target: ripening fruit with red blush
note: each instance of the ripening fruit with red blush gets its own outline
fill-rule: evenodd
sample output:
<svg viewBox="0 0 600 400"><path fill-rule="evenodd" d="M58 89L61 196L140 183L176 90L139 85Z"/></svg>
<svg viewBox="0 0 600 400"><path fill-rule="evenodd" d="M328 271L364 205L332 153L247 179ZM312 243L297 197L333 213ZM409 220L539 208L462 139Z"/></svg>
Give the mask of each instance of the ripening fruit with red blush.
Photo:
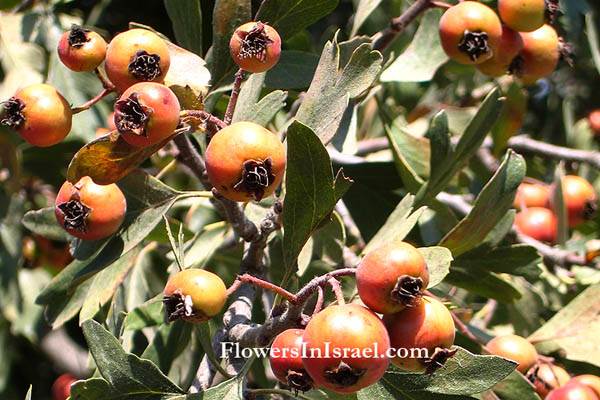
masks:
<svg viewBox="0 0 600 400"><path fill-rule="evenodd" d="M553 27L549 25L543 25L542 27L532 32L521 32L520 34L523 41L523 48L520 53L513 61L511 65L511 72L518 76L524 84L530 84L551 73L555 70L560 58L559 43L559 38Z"/></svg>
<svg viewBox="0 0 600 400"><path fill-rule="evenodd" d="M571 228L576 227L591 219L595 216L597 208L597 196L593 187L586 179L575 175L567 175L562 178L562 191L567 213L568 224ZM554 210L555 204L551 204Z"/></svg>
<svg viewBox="0 0 600 400"><path fill-rule="evenodd" d="M217 132L211 139L207 147L205 155L207 173L211 184L225 197L234 201L243 202L252 200L259 201L264 197L271 195L280 183L285 169L286 159L284 146L275 134L258 124L247 121L241 121L230 125Z"/></svg>
<svg viewBox="0 0 600 400"><path fill-rule="evenodd" d="M389 360L387 353L390 346L390 341L385 327L377 315L370 310L358 304L344 304L331 306L314 315L306 327L303 339L304 349L303 365L313 379L318 385L339 393L353 393L380 380L388 366Z"/></svg>
<svg viewBox="0 0 600 400"><path fill-rule="evenodd" d="M104 39L96 32L83 28L79 25L73 24L70 30L64 33L61 37L58 44L58 54L61 61L65 66L74 71L80 72L85 71L91 71L98 67L105 59L107 45Z"/></svg>
<svg viewBox="0 0 600 400"><path fill-rule="evenodd" d="M137 82L146 81L162 82L167 73L170 66L170 56L167 45L158 35L148 30L135 28L121 33L112 39L108 46L106 54L105 67L108 78L116 87L121 92Z"/></svg>
<svg viewBox="0 0 600 400"><path fill-rule="evenodd" d="M582 384L587 386L594 391L597 396L600 396L600 377L593 375L589 374L586 374L573 377L568 383L574 382Z"/></svg>
<svg viewBox="0 0 600 400"><path fill-rule="evenodd" d="M229 46L231 55L236 64L243 70L247 72L256 73L264 72L270 69L278 62L281 52L281 39L277 31L272 27L266 24L259 22L249 22L242 25L235 30L230 40Z"/></svg>
<svg viewBox="0 0 600 400"><path fill-rule="evenodd" d="M542 207L549 208L549 189L546 185L538 184L521 183L518 188L513 203L513 207L520 209L535 207Z"/></svg>
<svg viewBox="0 0 600 400"><path fill-rule="evenodd" d="M537 394L544 400L550 391L556 388L564 386L570 380L570 376L564 368L552 364L542 363L532 369L527 375L528 378L534 386Z"/></svg>
<svg viewBox="0 0 600 400"><path fill-rule="evenodd" d="M505 335L503 336L498 336L489 341L486 346L487 350L492 354L500 356L514 361L518 363L517 370L523 374L524 374L537 362L537 351L533 345L523 337L516 335Z"/></svg>
<svg viewBox="0 0 600 400"><path fill-rule="evenodd" d="M304 329L288 329L277 335L272 344L270 350L270 365L273 372L279 381L288 386L291 390L303 392L309 391L315 387L315 383L305 369L302 360L302 342L304 334Z"/></svg>
<svg viewBox="0 0 600 400"><path fill-rule="evenodd" d="M383 321L388 331L392 349L407 349L407 354L399 354L390 361L402 370L414 371L424 371L430 374L445 364L446 360L455 354L457 350L451 350L455 337L455 326L450 312L443 303L429 296L423 296L421 303L417 307L407 308L398 313L383 316Z"/></svg>
<svg viewBox="0 0 600 400"><path fill-rule="evenodd" d="M521 32L531 32L541 27L545 23L546 17L546 0L498 0L498 10L502 21L516 31Z"/></svg>
<svg viewBox="0 0 600 400"><path fill-rule="evenodd" d="M597 396L593 390L585 385L575 382L571 382L573 383L568 383L564 386L554 389L548 393L545 399L548 400L599 400L598 396Z"/></svg>
<svg viewBox="0 0 600 400"><path fill-rule="evenodd" d="M506 25L502 25L502 34L496 50L491 58L484 62L476 65L476 68L485 75L491 77L499 77L509 72L510 66L513 60L520 52L523 46L523 42L519 33L515 31Z"/></svg>
<svg viewBox="0 0 600 400"><path fill-rule="evenodd" d="M227 296L225 284L219 276L207 270L195 268L189 268L174 274L168 281L163 292L163 303L166 310L168 321L172 322L178 319L182 319L188 322L195 323L205 322L214 316L219 313L226 301Z"/></svg>
<svg viewBox="0 0 600 400"><path fill-rule="evenodd" d="M588 119L589 125L593 132L596 136L600 135L600 109L596 109L589 113Z"/></svg>
<svg viewBox="0 0 600 400"><path fill-rule="evenodd" d="M424 257L415 247L408 243L396 240L381 246L371 251L363 258L356 271L356 281L358 293L362 301L370 308L376 312L384 314L389 314L397 312L407 307L413 307L419 304L423 293L429 283L429 272Z"/></svg>
<svg viewBox="0 0 600 400"><path fill-rule="evenodd" d="M118 230L125 217L127 206L125 197L116 184L102 185L95 184L89 176L85 176L74 184L67 180L61 187L55 200L55 214L59 224L71 235L86 240L97 240L110 236Z"/></svg>
<svg viewBox="0 0 600 400"><path fill-rule="evenodd" d="M15 95L5 102L1 119L1 123L16 131L24 140L35 146L46 147L54 145L62 141L70 133L72 122L72 111L70 106L63 96L52 86L45 84L35 84L18 90Z"/></svg>
<svg viewBox="0 0 600 400"><path fill-rule="evenodd" d="M464 1L448 9L441 18L439 26L439 33L443 49L450 58L462 64L479 64L491 58L500 42L502 34L502 28L500 20L494 11L484 4L473 1Z"/></svg>
<svg viewBox="0 0 600 400"><path fill-rule="evenodd" d="M517 213L515 217L514 224L520 232L537 240L551 243L555 243L557 240L558 228L558 222L556 217L552 211L547 208L539 207L531 207Z"/></svg>
<svg viewBox="0 0 600 400"><path fill-rule="evenodd" d="M77 381L77 378L70 374L64 374L59 376L53 384L51 389L54 400L66 400L70 395L70 388L73 383Z"/></svg>
<svg viewBox="0 0 600 400"><path fill-rule="evenodd" d="M180 115L180 104L176 96L171 89L164 85L154 82L140 82L129 87L120 97L114 106L114 122L123 139L130 144L137 147L145 147L160 142L173 134L179 123Z"/></svg>

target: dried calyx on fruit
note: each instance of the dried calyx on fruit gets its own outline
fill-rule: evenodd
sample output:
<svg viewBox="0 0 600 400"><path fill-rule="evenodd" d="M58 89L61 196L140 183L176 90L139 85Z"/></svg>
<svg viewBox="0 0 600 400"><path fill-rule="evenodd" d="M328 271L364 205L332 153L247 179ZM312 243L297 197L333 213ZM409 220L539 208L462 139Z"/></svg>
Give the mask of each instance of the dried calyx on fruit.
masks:
<svg viewBox="0 0 600 400"><path fill-rule="evenodd" d="M116 232L124 220L126 211L126 199L116 184L102 185L96 185L88 175L73 184L67 180L60 189L55 202L55 215L60 225L71 235L86 240L95 240L104 238Z"/></svg>
<svg viewBox="0 0 600 400"><path fill-rule="evenodd" d="M396 240L381 246L367 253L357 268L356 275L357 289L362 301L370 308L379 313L388 314L400 311L406 307L415 307L420 303L421 297L429 282L429 274L425 260L421 253L414 247L408 243Z"/></svg>
<svg viewBox="0 0 600 400"><path fill-rule="evenodd" d="M218 314L225 302L227 297L225 285L219 276L206 270L195 268L191 268L179 272L172 276L168 281L163 292L163 303L165 307L168 321L172 322L178 319L182 319L189 322L198 323L204 322Z"/></svg>
<svg viewBox="0 0 600 400"><path fill-rule="evenodd" d="M233 59L240 68L246 71L255 73L264 72L273 67L279 59L281 51L281 40L279 35L275 29L268 25L261 22L248 22L237 28L233 34L230 41L230 52Z"/></svg>
<svg viewBox="0 0 600 400"><path fill-rule="evenodd" d="M133 92L127 98L122 98L115 103L115 125L120 132L131 132L139 136L147 137L146 125L154 111L151 107L148 107L140 103L138 99L138 93Z"/></svg>
<svg viewBox="0 0 600 400"><path fill-rule="evenodd" d="M13 97L3 103L4 107L1 118L1 123L16 131L24 140L36 146L45 147L59 143L66 137L71 129L73 113L70 106L66 100L53 86L46 84L34 84L18 90Z"/></svg>
<svg viewBox="0 0 600 400"><path fill-rule="evenodd" d="M302 360L302 342L304 333L304 329L288 329L276 336L271 346L270 355L270 365L275 376L297 394L299 392L306 392L317 386L304 367Z"/></svg>
<svg viewBox="0 0 600 400"><path fill-rule="evenodd" d="M247 201L251 200L260 201L263 197L271 195L281 181L286 164L285 149L278 137L270 131L254 122L240 121L226 127L218 132L212 137L205 154L208 177L213 186L225 197L234 201Z"/></svg>
<svg viewBox="0 0 600 400"><path fill-rule="evenodd" d="M88 29L85 29L78 25L73 24L70 29L62 35L59 41L57 49L59 57L62 63L71 70L79 72L84 71L92 71L102 63L105 58L107 45L104 39L97 33Z"/></svg>
<svg viewBox="0 0 600 400"><path fill-rule="evenodd" d="M140 81L152 81L158 77L163 73L160 66L160 55L156 54L150 54L145 50L138 50L135 54L128 66L129 72Z"/></svg>

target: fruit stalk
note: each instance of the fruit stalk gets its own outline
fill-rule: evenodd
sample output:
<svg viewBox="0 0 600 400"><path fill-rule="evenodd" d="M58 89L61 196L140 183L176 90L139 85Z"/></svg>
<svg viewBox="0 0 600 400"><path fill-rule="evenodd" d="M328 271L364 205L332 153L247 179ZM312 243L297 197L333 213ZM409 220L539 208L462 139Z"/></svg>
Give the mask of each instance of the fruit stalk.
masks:
<svg viewBox="0 0 600 400"><path fill-rule="evenodd" d="M89 109L90 108L103 98L110 94L110 93L114 92L114 88L105 88L97 95L83 104L77 107L72 108L72 114L76 114Z"/></svg>
<svg viewBox="0 0 600 400"><path fill-rule="evenodd" d="M236 73L232 91L226 111L223 122L227 125L231 124L234 109L237 102L237 100L240 90L240 88L244 78L244 70L240 69Z"/></svg>

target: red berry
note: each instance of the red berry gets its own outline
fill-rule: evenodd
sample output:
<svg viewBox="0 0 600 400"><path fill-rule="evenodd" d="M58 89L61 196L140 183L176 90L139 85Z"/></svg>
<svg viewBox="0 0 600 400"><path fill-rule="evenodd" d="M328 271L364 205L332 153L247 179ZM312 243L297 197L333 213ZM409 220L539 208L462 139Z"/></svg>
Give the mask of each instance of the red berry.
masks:
<svg viewBox="0 0 600 400"><path fill-rule="evenodd" d="M91 71L98 67L105 59L107 45L104 39L97 33L73 24L70 31L64 32L59 41L58 48L58 55L63 64L73 71L81 72L82 71Z"/></svg>
<svg viewBox="0 0 600 400"><path fill-rule="evenodd" d="M450 357L456 352L450 349L454 343L455 335L455 326L450 312L440 301L425 295L418 306L411 308L407 308L398 313L383 316L383 321L388 331L392 347L397 352L406 350L407 354L399 354L390 361L401 369L412 371L424 371L431 373L441 366ZM426 354L420 351L426 349Z"/></svg>
<svg viewBox="0 0 600 400"><path fill-rule="evenodd" d="M576 376L569 381L569 383L576 382L587 386L594 391L597 396L600 396L600 377L594 375L588 374Z"/></svg>
<svg viewBox="0 0 600 400"><path fill-rule="evenodd" d="M562 189L564 201L566 208L569 227L575 227L594 217L597 207L597 196L593 187L586 179L575 175L567 175L562 180ZM556 207L552 204L553 209Z"/></svg>
<svg viewBox="0 0 600 400"><path fill-rule="evenodd" d="M355 304L340 305L330 306L312 317L305 330L303 341L306 350L303 359L304 367L317 384L338 393L353 393L378 381L383 375L389 363L388 355L390 344L389 338L384 325L376 314L362 306Z"/></svg>
<svg viewBox="0 0 600 400"><path fill-rule="evenodd" d="M179 272L172 276L168 281L163 292L163 299L169 322L179 319L194 323L199 323L204 322L219 313L225 303L227 296L225 284L219 276L207 270L196 268L190 268Z"/></svg>
<svg viewBox="0 0 600 400"><path fill-rule="evenodd" d="M60 142L67 136L71 129L72 119L72 111L70 106L61 94L52 86L45 84L35 84L19 90L5 104L1 122L15 130L24 140L36 146L44 147L51 146Z"/></svg>
<svg viewBox="0 0 600 400"><path fill-rule="evenodd" d="M275 29L268 25L260 22L247 22L236 29L231 37L229 46L231 55L237 65L243 70L254 73L264 72L270 69L278 62L281 52L281 40L279 35Z"/></svg>
<svg viewBox="0 0 600 400"><path fill-rule="evenodd" d="M533 345L523 337L516 335L506 335L504 336L498 336L489 341L486 346L487 350L492 354L500 356L514 361L519 364L517 368L518 371L524 374L537 362L537 351Z"/></svg>
<svg viewBox="0 0 600 400"><path fill-rule="evenodd" d="M554 389L548 393L545 400L597 400L599 399L593 390L585 385L575 382L571 383L568 383L564 386Z"/></svg>
<svg viewBox="0 0 600 400"><path fill-rule="evenodd" d="M400 241L392 241L368 253L361 262L356 271L356 282L359 296L366 305L376 312L386 314L398 312L408 306L412 307L418 305L422 295L429 282L429 274L425 260L420 252L414 247L408 243Z"/></svg>
<svg viewBox="0 0 600 400"><path fill-rule="evenodd" d="M464 1L448 9L441 18L439 26L439 33L443 49L451 59L464 64L478 64L490 59L496 50L502 35L502 28L499 18L492 9L481 3L473 1Z"/></svg>
<svg viewBox="0 0 600 400"><path fill-rule="evenodd" d="M546 0L498 0L498 10L501 18L504 23L516 31L523 32L531 32L541 27L545 23L546 7Z"/></svg>
<svg viewBox="0 0 600 400"><path fill-rule="evenodd" d="M512 206L518 209L534 207L549 207L549 190L547 186L539 184L535 184L521 183L518 188L515 198Z"/></svg>
<svg viewBox="0 0 600 400"><path fill-rule="evenodd" d="M540 28L531 32L524 32L520 33L523 41L523 48L511 65L511 72L515 73L525 84L530 84L547 75L554 71L558 63L560 57L559 46L559 39L555 30L549 25L544 25Z"/></svg>
<svg viewBox="0 0 600 400"><path fill-rule="evenodd" d="M302 342L304 334L304 329L288 329L277 335L270 348L270 362L271 368L274 374L281 382L297 392L305 392L315 387L313 380L305 369L302 360Z"/></svg>
<svg viewBox="0 0 600 400"><path fill-rule="evenodd" d="M70 395L70 388L73 383L77 381L77 378L70 374L64 374L59 376L56 380L52 386L52 394L54 400L66 400Z"/></svg>
<svg viewBox="0 0 600 400"><path fill-rule="evenodd" d="M137 82L146 81L162 82L167 73L170 66L170 55L166 44L156 33L143 29L132 29L116 35L109 44L107 48L105 66L108 77L117 88L121 92Z"/></svg>
<svg viewBox="0 0 600 400"><path fill-rule="evenodd" d="M590 127L596 136L600 135L600 109L596 109L589 113L588 119Z"/></svg>
<svg viewBox="0 0 600 400"><path fill-rule="evenodd" d="M180 113L180 104L176 96L171 89L161 84L153 82L140 82L129 87L121 96L114 106L114 122L124 140L134 146L143 147L160 142L173 134L179 123Z"/></svg>
<svg viewBox="0 0 600 400"><path fill-rule="evenodd" d="M265 128L253 122L242 121L233 124L217 132L212 138L206 150L205 157L208 177L213 186L225 197L234 201L248 201L253 199L259 201L264 197L271 195L282 180L286 163L285 150L283 145L277 136Z"/></svg>
<svg viewBox="0 0 600 400"><path fill-rule="evenodd" d="M535 367L527 376L534 386L537 394L543 399L545 398L550 391L556 388L564 386L570 379L568 372L564 368L551 364L542 363Z"/></svg>
<svg viewBox="0 0 600 400"><path fill-rule="evenodd" d="M69 234L85 240L96 240L110 236L118 230L125 217L127 205L124 195L116 184L104 185L96 185L89 176L85 176L73 185L71 182L67 181L63 184L58 193L55 204L55 214L59 223Z"/></svg>
<svg viewBox="0 0 600 400"><path fill-rule="evenodd" d="M514 224L520 232L537 240L551 243L557 242L558 224L556 217L550 209L539 207L530 207L516 214Z"/></svg>
<svg viewBox="0 0 600 400"><path fill-rule="evenodd" d="M510 66L513 60L520 52L523 46L523 42L520 34L516 32L506 25L502 25L502 35L496 50L491 58L484 62L476 65L476 68L485 75L491 77L499 77L509 72Z"/></svg>

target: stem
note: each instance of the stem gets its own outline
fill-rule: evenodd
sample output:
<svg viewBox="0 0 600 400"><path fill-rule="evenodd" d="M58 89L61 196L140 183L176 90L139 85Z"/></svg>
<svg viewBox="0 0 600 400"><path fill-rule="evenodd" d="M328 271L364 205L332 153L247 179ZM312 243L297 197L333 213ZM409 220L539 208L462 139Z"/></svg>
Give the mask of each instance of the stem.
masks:
<svg viewBox="0 0 600 400"><path fill-rule="evenodd" d="M236 73L232 91L231 94L223 122L228 126L231 122L233 113L237 100L240 90L240 88L244 78L244 71L240 68Z"/></svg>
<svg viewBox="0 0 600 400"><path fill-rule="evenodd" d="M381 52L387 48L398 36L405 28L408 25L416 19L421 13L434 6L430 0L417 0L400 16L393 19L389 27L385 29L377 39L373 43L372 48Z"/></svg>
<svg viewBox="0 0 600 400"><path fill-rule="evenodd" d="M72 113L75 114L79 113L86 110L90 108L99 101L106 96L114 91L114 89L110 88L105 88L97 95L96 96L85 103L78 107L72 108Z"/></svg>
<svg viewBox="0 0 600 400"><path fill-rule="evenodd" d="M155 178L159 180L167 173L175 167L177 163L177 159L173 159L155 175Z"/></svg>
<svg viewBox="0 0 600 400"><path fill-rule="evenodd" d="M331 287L336 297L338 305L344 305L345 303L344 295L339 281L332 277L330 278L329 278L327 282Z"/></svg>
<svg viewBox="0 0 600 400"><path fill-rule="evenodd" d="M241 282L249 283L256 286L275 292L289 301L293 303L295 300L295 296L288 291L274 284L254 276L250 275L246 273L246 274L240 276L239 275L237 279Z"/></svg>
<svg viewBox="0 0 600 400"><path fill-rule="evenodd" d="M252 242L256 240L259 234L259 230L252 221L248 219L239 203L228 199L223 196L213 187L212 192L214 197L223 207L228 221L237 235L247 242Z"/></svg>
<svg viewBox="0 0 600 400"><path fill-rule="evenodd" d="M114 91L116 88L114 84L106 77L105 76L98 66L94 71L94 72L100 81L105 89L109 89Z"/></svg>
<svg viewBox="0 0 600 400"><path fill-rule="evenodd" d="M294 304L297 305L302 305L317 291L320 286L327 284L330 278L334 278L343 276L352 275L356 273L356 268L344 268L342 269L334 270L322 276L317 277L313 279L309 282L296 294Z"/></svg>
<svg viewBox="0 0 600 400"><path fill-rule="evenodd" d="M320 285L317 290L317 299L312 315L314 315L318 314L321 310L323 305L324 299L324 291L323 289Z"/></svg>
<svg viewBox="0 0 600 400"><path fill-rule="evenodd" d="M186 134L180 134L174 137L173 141L179 152L176 158L179 162L188 167L199 180L206 189L210 189L212 186L208 180L206 173L206 169L204 161Z"/></svg>
<svg viewBox="0 0 600 400"><path fill-rule="evenodd" d="M182 110L180 113L180 117L186 122L192 120L198 125L203 124L206 130L211 136L221 129L227 126L227 124L215 116L211 114L201 110Z"/></svg>
<svg viewBox="0 0 600 400"><path fill-rule="evenodd" d="M226 291L227 298L228 297L230 296L241 286L242 282L242 281L237 278L236 279L233 283Z"/></svg>

